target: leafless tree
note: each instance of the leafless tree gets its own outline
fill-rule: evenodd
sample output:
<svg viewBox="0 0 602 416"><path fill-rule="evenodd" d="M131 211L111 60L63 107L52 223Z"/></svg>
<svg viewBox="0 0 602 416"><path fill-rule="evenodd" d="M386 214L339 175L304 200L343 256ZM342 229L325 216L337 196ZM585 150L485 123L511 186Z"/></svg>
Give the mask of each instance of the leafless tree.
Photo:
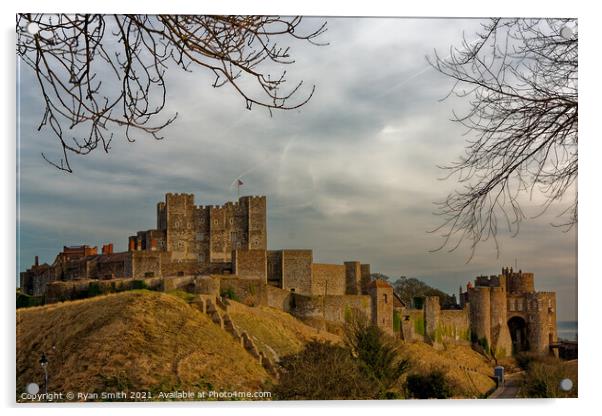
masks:
<svg viewBox="0 0 602 416"><path fill-rule="evenodd" d="M469 111L459 114L455 111L452 119L467 128L468 139L465 154L452 164L442 167L446 172L445 178L456 176L461 186L437 204L437 214L443 218L442 224L433 231L442 234L443 243L437 250L447 247L452 252L464 241L470 242L472 256L478 243L493 238L499 256L499 246L496 238L499 226L505 226L514 237L526 215L520 204L526 197L533 198L535 193L545 201L537 215L541 215L565 197L570 199L570 207L563 206L556 214L560 220L552 225L570 228L577 223L577 181L578 103L577 97L578 43L577 21L572 19L501 19L495 18L482 25L482 30L474 41L463 40L461 47L451 49L449 56L442 57L436 53L430 62L438 71L456 81L449 94L465 98L469 104Z"/></svg>
<svg viewBox="0 0 602 416"><path fill-rule="evenodd" d="M319 45L317 39L326 29L326 23L305 33L300 26L302 17L259 16L215 16L59 14L19 14L17 18L17 55L35 74L45 109L38 130L49 127L60 143L63 155L57 160L51 160L42 154L47 161L59 169L72 172L68 154L89 154L100 145L108 153L116 129L121 128L128 141L135 141L135 131L160 139L162 130L176 119L177 113L156 121L166 103L166 70L175 66L185 71L206 70L215 75L214 88L229 84L241 96L249 110L253 105L265 108L270 112L274 109L293 109L304 105L312 97L315 86L303 91L301 81L287 87L287 73L280 66L293 63L289 48L279 46L278 41L297 39ZM277 63L278 73L272 74L264 63Z"/></svg>

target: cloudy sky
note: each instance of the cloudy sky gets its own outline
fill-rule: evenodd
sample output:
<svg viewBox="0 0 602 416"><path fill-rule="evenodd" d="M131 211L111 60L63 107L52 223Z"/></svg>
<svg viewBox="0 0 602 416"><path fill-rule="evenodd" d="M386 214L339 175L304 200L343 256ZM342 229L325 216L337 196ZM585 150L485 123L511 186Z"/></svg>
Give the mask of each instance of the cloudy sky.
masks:
<svg viewBox="0 0 602 416"><path fill-rule="evenodd" d="M462 154L466 131L449 120L453 109L461 112L468 103L454 97L441 102L453 84L450 80L431 69L424 58L436 49L443 56L465 36L471 40L480 27L480 20L440 19L328 18L328 31L320 38L330 45L318 47L298 42L289 42L295 63L287 68L289 80L317 86L313 99L299 110L274 113L273 117L261 109L246 110L244 101L230 87L211 88L213 77L200 71L185 73L174 68L167 75L168 96L165 114L180 113L177 121L163 132L167 139L158 142L146 136L130 144L117 132L110 154L97 150L88 156L71 158L74 174L59 172L41 159L40 151L57 156L56 141L47 130L36 131L43 113L36 85L27 66L20 69L20 213L18 266L21 272L31 265L35 254L49 264L63 245L115 243L117 250L127 250L127 237L136 231L155 227L155 205L168 192L194 192L196 204L219 204L237 198L232 182L240 176L244 184L240 193L268 196L268 248L313 248L315 261L340 263L354 258L372 265L372 270L395 278L401 275L418 278L452 294L478 274L496 274L506 265L535 273L537 289L557 292L559 320L576 320L577 252L576 229L566 233L550 226L555 212L525 222L516 238L501 233L499 259L493 243L482 243L468 265L469 250L465 245L453 252L430 252L441 244L439 235L426 232L441 224L433 206L458 185L453 179L444 181L437 166L449 163ZM537 214L536 202L525 201L527 214ZM304 24L315 27L325 19L307 19Z"/></svg>

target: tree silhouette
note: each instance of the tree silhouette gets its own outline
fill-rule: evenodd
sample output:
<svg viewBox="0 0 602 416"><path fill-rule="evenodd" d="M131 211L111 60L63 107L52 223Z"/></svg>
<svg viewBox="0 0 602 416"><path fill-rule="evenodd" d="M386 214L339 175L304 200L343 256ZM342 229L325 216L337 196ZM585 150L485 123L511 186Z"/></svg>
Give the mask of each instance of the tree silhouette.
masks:
<svg viewBox="0 0 602 416"><path fill-rule="evenodd" d="M436 53L429 61L437 70L456 81L449 94L465 98L469 103L469 110L464 114L453 113L453 120L466 127L469 135L464 156L450 165L442 167L446 172L446 178L456 175L462 187L449 194L446 199L437 203L437 214L443 218L443 223L432 232L441 232L444 242L437 250L447 247L453 252L465 239L471 242L471 259L478 243L493 238L499 255L499 247L496 237L499 226L505 226L514 237L519 232L520 224L526 217L518 198L526 194L531 198L535 192L545 197L539 216L566 197L571 198L570 206L557 212L559 222L553 225L571 228L577 221L577 141L578 102L577 98L578 42L577 20L571 19L495 19L489 20L474 42L464 39L461 48L452 48L448 57L442 57Z"/></svg>
<svg viewBox="0 0 602 416"><path fill-rule="evenodd" d="M302 91L303 80L287 87L287 73L280 66L293 63L289 48L279 46L278 40L300 40L318 44L317 39L326 29L326 23L305 33L300 26L302 17L258 16L217 16L58 14L18 14L17 19L17 54L35 75L45 108L38 130L48 127L61 144L62 158L52 161L43 154L44 159L59 169L70 172L69 154L89 154L100 145L108 153L115 131L122 128L128 141L135 141L135 132L151 135L154 139L162 139L161 131L176 120L177 113L156 121L166 103L165 75L168 68L176 66L185 71L206 70L215 76L213 87L229 85L243 98L247 109L257 106L265 108L271 113L272 109L287 110L301 107L312 97L315 87ZM264 63L278 63L278 73L272 74Z"/></svg>

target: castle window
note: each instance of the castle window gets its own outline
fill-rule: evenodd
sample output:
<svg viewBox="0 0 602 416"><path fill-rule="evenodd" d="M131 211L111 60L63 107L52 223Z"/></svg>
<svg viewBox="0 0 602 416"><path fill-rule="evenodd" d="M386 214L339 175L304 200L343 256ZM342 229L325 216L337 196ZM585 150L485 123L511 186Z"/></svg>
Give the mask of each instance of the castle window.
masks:
<svg viewBox="0 0 602 416"><path fill-rule="evenodd" d="M388 294L384 294L384 303L387 303L388 302L387 295Z"/></svg>
<svg viewBox="0 0 602 416"><path fill-rule="evenodd" d="M203 232L199 232L198 234L197 232L197 241L204 241L205 239L205 234Z"/></svg>
<svg viewBox="0 0 602 416"><path fill-rule="evenodd" d="M214 225L218 225L218 220L216 219L214 219Z"/></svg>
<svg viewBox="0 0 602 416"><path fill-rule="evenodd" d="M197 258L199 263L203 263L205 262L205 258L204 254L199 254Z"/></svg>
<svg viewBox="0 0 602 416"><path fill-rule="evenodd" d="M233 223L233 218L230 218L229 220L229 224L232 225Z"/></svg>
<svg viewBox="0 0 602 416"><path fill-rule="evenodd" d="M516 308L517 311L522 311L523 309L523 300L521 299L517 299L517 303Z"/></svg>

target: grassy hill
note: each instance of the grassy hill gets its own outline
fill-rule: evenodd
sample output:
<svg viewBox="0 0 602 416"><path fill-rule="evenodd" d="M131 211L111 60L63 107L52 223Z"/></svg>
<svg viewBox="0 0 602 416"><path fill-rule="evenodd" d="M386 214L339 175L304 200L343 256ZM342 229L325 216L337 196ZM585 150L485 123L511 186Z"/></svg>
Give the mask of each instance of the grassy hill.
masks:
<svg viewBox="0 0 602 416"><path fill-rule="evenodd" d="M43 385L43 371L38 362L43 351L48 356L49 391L151 391L155 396L161 391L187 390L248 391L266 390L266 384L276 382L264 369L232 336L215 324L195 307L193 295L180 293L170 294L140 290L102 296L81 300L17 310L17 393L23 392L27 383L34 382ZM269 307L249 307L231 300L228 312L239 331L246 331L254 341L256 346L270 357L280 357L301 351L306 343L315 338L337 343L342 341L339 336L314 329L286 313ZM422 371L434 367L443 368L458 385L471 396L487 391L493 385L486 375L491 373L491 365L468 347L451 346L445 351L437 351L423 343L407 343L401 349L412 361L414 371ZM468 375L457 366L460 362L477 370Z"/></svg>
<svg viewBox="0 0 602 416"><path fill-rule="evenodd" d="M262 385L270 376L230 335L211 322L209 318L179 298L156 292L134 291L59 304L17 310L17 391L21 392L26 384L33 381L42 384L43 373L38 363L41 353L45 352L49 360L49 390L64 391L114 391L122 389L159 391L177 389L260 390Z"/></svg>

